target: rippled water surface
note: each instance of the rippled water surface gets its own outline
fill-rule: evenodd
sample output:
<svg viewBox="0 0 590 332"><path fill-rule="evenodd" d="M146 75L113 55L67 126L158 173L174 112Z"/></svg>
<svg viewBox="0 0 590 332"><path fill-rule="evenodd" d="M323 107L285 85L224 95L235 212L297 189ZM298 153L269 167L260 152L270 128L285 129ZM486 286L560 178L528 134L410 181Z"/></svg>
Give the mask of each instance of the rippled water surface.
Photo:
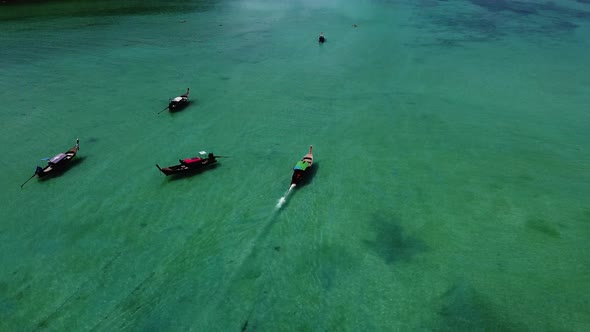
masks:
<svg viewBox="0 0 590 332"><path fill-rule="evenodd" d="M585 1L386 1L142 1L122 3L102 0L0 5L0 150L3 160L0 230L0 330L265 331L527 331L590 331L589 237L590 233L590 60L590 5ZM154 165L175 165L179 159L196 156L201 149L225 156L215 168L185 178L164 177ZM72 147L80 137L78 160L65 174L43 181L35 179L18 188L44 160ZM307 151L313 144L315 160L309 182L288 192L292 167ZM182 112L156 114L189 86L192 104ZM320 46L315 39L323 31L328 41Z"/></svg>

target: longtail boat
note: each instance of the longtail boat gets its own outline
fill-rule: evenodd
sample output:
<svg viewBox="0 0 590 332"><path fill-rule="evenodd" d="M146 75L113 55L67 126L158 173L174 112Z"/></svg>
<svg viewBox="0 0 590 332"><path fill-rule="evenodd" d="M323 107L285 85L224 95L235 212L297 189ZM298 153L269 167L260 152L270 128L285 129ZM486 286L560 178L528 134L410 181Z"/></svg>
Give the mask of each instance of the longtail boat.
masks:
<svg viewBox="0 0 590 332"><path fill-rule="evenodd" d="M163 173L167 176L169 175L189 173L192 172L205 169L217 163L217 158L220 156L216 156L212 153L208 153L205 151L200 151L197 157L183 159L179 159L180 164L172 166L164 167L163 168L156 164L157 168Z"/></svg>
<svg viewBox="0 0 590 332"><path fill-rule="evenodd" d="M304 184L310 174L310 170L313 163L313 153L312 155L313 146L310 145L309 151L294 167L290 185L288 189L285 193L279 200L276 207L281 208L285 203L287 198L290 193L296 186L300 184Z"/></svg>
<svg viewBox="0 0 590 332"><path fill-rule="evenodd" d="M169 100L169 105L157 113L159 114L165 110L169 110L171 112L173 112L178 111L186 107L189 103L188 96L189 96L190 88L187 88L186 92L182 95Z"/></svg>
<svg viewBox="0 0 590 332"><path fill-rule="evenodd" d="M313 163L313 156L312 152L313 146L310 146L309 151L294 167L291 181L291 185L297 185L304 181Z"/></svg>
<svg viewBox="0 0 590 332"><path fill-rule="evenodd" d="M57 155L49 159L48 165L43 168L38 165L34 174L26 181L21 185L21 188L31 179L36 176L41 178L57 173L64 171L70 166L72 160L76 155L79 149L79 139L76 140L76 145L65 152Z"/></svg>
<svg viewBox="0 0 590 332"><path fill-rule="evenodd" d="M188 87L187 90L183 95L174 98L170 100L168 107L171 113L172 112L183 109L183 108L187 106L189 102L188 99L189 94L190 90Z"/></svg>

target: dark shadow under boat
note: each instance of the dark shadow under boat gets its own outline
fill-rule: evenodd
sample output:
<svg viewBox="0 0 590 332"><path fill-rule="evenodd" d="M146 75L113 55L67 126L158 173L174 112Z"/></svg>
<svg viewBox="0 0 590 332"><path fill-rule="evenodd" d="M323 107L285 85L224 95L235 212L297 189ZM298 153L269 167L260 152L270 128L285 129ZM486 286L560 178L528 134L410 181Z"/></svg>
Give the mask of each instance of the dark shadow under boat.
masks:
<svg viewBox="0 0 590 332"><path fill-rule="evenodd" d="M314 161L313 165L309 171L306 177L304 177L300 184L302 186L309 184L312 182L313 182L313 178L314 178L320 166L319 165L320 163L316 161Z"/></svg>
<svg viewBox="0 0 590 332"><path fill-rule="evenodd" d="M183 179L189 178L207 171L213 170L217 168L218 167L218 163L214 163L205 168L197 169L193 169L180 173L170 174L170 176L167 176L167 181L175 181Z"/></svg>
<svg viewBox="0 0 590 332"><path fill-rule="evenodd" d="M63 175L71 168L77 165L82 163L86 158L85 156L77 156L62 167L58 169L56 169L51 173L39 178L38 180L41 181L46 181L53 178L57 178L62 176Z"/></svg>
<svg viewBox="0 0 590 332"><path fill-rule="evenodd" d="M170 103L168 108L170 114L174 114L179 112L183 110L193 103L193 102L187 100L186 102L178 103L173 104L172 102Z"/></svg>

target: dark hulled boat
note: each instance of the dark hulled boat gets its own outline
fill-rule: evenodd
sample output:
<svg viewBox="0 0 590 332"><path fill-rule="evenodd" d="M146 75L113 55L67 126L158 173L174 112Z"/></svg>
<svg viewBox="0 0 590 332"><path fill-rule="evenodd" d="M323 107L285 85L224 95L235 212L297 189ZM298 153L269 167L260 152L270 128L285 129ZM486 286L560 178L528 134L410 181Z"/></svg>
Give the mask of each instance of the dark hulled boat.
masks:
<svg viewBox="0 0 590 332"><path fill-rule="evenodd" d="M79 149L79 139L76 140L76 145L65 152L57 155L52 158L48 160L48 165L43 168L38 165L35 172L26 182L21 185L21 188L31 179L35 176L41 178L49 176L66 170L70 165L72 160L76 155Z"/></svg>
<svg viewBox="0 0 590 332"><path fill-rule="evenodd" d="M177 174L183 174L205 169L218 162L217 161L216 156L212 153L206 154L208 153L204 151L200 151L198 157L182 159L179 160L180 164L172 166L164 167L163 168L156 164L157 168L163 173L167 176Z"/></svg>
<svg viewBox="0 0 590 332"><path fill-rule="evenodd" d="M186 107L189 103L188 97L189 95L190 90L188 87L186 93L180 96L174 98L170 100L168 107L169 111L172 112L180 110Z"/></svg>
<svg viewBox="0 0 590 332"><path fill-rule="evenodd" d="M308 173L313 163L313 156L312 152L313 146L310 146L309 151L295 166L293 172L291 181L291 185L298 185L305 180Z"/></svg>

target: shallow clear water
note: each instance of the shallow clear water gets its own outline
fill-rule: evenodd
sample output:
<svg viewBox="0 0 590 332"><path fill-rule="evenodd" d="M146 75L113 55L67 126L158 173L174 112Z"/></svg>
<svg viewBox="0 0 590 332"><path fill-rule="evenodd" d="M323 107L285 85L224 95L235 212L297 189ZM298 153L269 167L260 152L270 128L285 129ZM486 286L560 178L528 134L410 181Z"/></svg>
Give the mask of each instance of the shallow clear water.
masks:
<svg viewBox="0 0 590 332"><path fill-rule="evenodd" d="M106 1L95 4L72 2L0 7L0 118L4 172L0 174L2 209L0 235L0 330L183 330L206 331L257 330L269 331L454 330L551 330L580 331L590 329L588 263L590 227L590 121L589 34L590 6L582 2L444 1L248 1L120 3ZM212 170L176 180L159 173L154 164L171 165L202 150L230 156ZM35 179L19 189L41 161L73 146L78 136L81 142L78 163L61 176L42 181ZM309 145L314 144L314 176L309 184L293 189L280 209L275 206L288 188L293 165L306 153ZM157 113L190 85L192 105L178 114ZM328 41L318 46L316 36L323 30Z"/></svg>

